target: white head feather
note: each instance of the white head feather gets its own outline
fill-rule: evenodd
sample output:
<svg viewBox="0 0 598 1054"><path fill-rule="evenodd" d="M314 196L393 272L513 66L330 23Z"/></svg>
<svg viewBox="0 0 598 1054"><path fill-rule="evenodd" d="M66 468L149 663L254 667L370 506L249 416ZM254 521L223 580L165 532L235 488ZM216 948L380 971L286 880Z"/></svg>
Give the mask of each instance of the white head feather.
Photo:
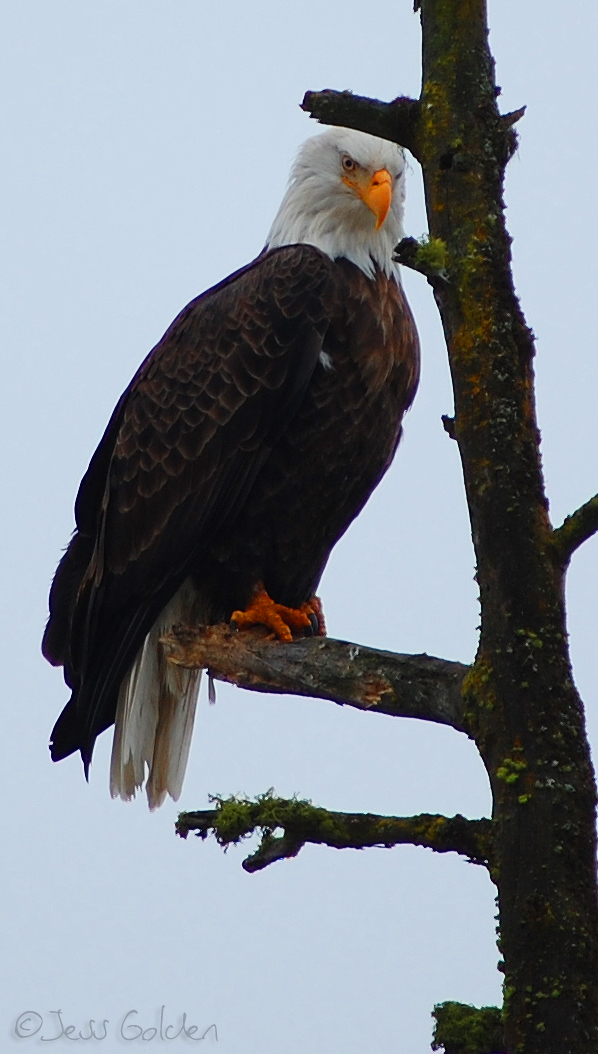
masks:
<svg viewBox="0 0 598 1054"><path fill-rule="evenodd" d="M398 274L398 266L392 262L392 252L403 236L403 214L405 158L400 147L386 140L348 128L334 128L307 140L301 147L291 172L288 187L267 239L266 248L299 243L314 245L332 258L344 257L355 264L371 277L376 266L386 274ZM382 226L377 230L374 214L354 190L343 181L343 159L349 156L364 172L371 175L384 168L392 176L393 188L390 209Z"/></svg>

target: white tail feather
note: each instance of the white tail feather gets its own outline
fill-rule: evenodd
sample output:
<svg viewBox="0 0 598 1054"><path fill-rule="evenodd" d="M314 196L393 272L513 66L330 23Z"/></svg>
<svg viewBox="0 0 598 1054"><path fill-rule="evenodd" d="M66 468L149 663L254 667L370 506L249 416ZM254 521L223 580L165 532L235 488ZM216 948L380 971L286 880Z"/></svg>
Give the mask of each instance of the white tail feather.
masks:
<svg viewBox="0 0 598 1054"><path fill-rule="evenodd" d="M191 581L187 580L163 610L146 638L120 688L115 724L110 777L111 796L131 800L142 786L147 772L147 793L150 810L160 807L168 793L176 801L180 796L190 747L201 674L200 670L186 670L168 664L159 640L175 623L196 621L196 593Z"/></svg>

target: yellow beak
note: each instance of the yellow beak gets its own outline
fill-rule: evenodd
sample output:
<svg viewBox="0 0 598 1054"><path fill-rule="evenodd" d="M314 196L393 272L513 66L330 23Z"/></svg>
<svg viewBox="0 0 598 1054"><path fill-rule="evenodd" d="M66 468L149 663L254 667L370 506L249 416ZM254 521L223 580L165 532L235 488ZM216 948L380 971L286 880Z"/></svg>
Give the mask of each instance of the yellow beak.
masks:
<svg viewBox="0 0 598 1054"><path fill-rule="evenodd" d="M373 213L376 219L376 230L380 229L386 219L392 200L392 177L386 169L381 169L374 173L369 182L358 180L353 181L345 176L345 182L354 188L360 197Z"/></svg>

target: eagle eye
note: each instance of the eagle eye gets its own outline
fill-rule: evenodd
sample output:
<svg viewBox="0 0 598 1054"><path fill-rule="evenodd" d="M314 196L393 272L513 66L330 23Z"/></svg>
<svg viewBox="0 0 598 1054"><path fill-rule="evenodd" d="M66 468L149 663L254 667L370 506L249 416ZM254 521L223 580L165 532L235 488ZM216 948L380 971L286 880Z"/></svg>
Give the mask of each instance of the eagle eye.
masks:
<svg viewBox="0 0 598 1054"><path fill-rule="evenodd" d="M357 168L356 163L349 155L345 154L342 158L342 166L345 172L352 172Z"/></svg>

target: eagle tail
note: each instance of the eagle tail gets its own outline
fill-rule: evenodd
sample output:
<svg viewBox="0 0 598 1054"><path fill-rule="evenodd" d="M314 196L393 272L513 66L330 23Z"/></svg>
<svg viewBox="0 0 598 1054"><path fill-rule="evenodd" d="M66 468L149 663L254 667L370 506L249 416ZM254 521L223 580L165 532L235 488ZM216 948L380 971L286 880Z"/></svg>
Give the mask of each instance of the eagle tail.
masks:
<svg viewBox="0 0 598 1054"><path fill-rule="evenodd" d="M146 638L120 688L116 715L110 774L110 791L112 796L130 800L142 786L147 775L146 792L150 809L156 809L163 803L168 793L176 802L180 795L189 753L201 676L201 671L183 669L168 663L159 639L176 624L195 622L197 615L197 593L191 581L187 579L161 613Z"/></svg>

